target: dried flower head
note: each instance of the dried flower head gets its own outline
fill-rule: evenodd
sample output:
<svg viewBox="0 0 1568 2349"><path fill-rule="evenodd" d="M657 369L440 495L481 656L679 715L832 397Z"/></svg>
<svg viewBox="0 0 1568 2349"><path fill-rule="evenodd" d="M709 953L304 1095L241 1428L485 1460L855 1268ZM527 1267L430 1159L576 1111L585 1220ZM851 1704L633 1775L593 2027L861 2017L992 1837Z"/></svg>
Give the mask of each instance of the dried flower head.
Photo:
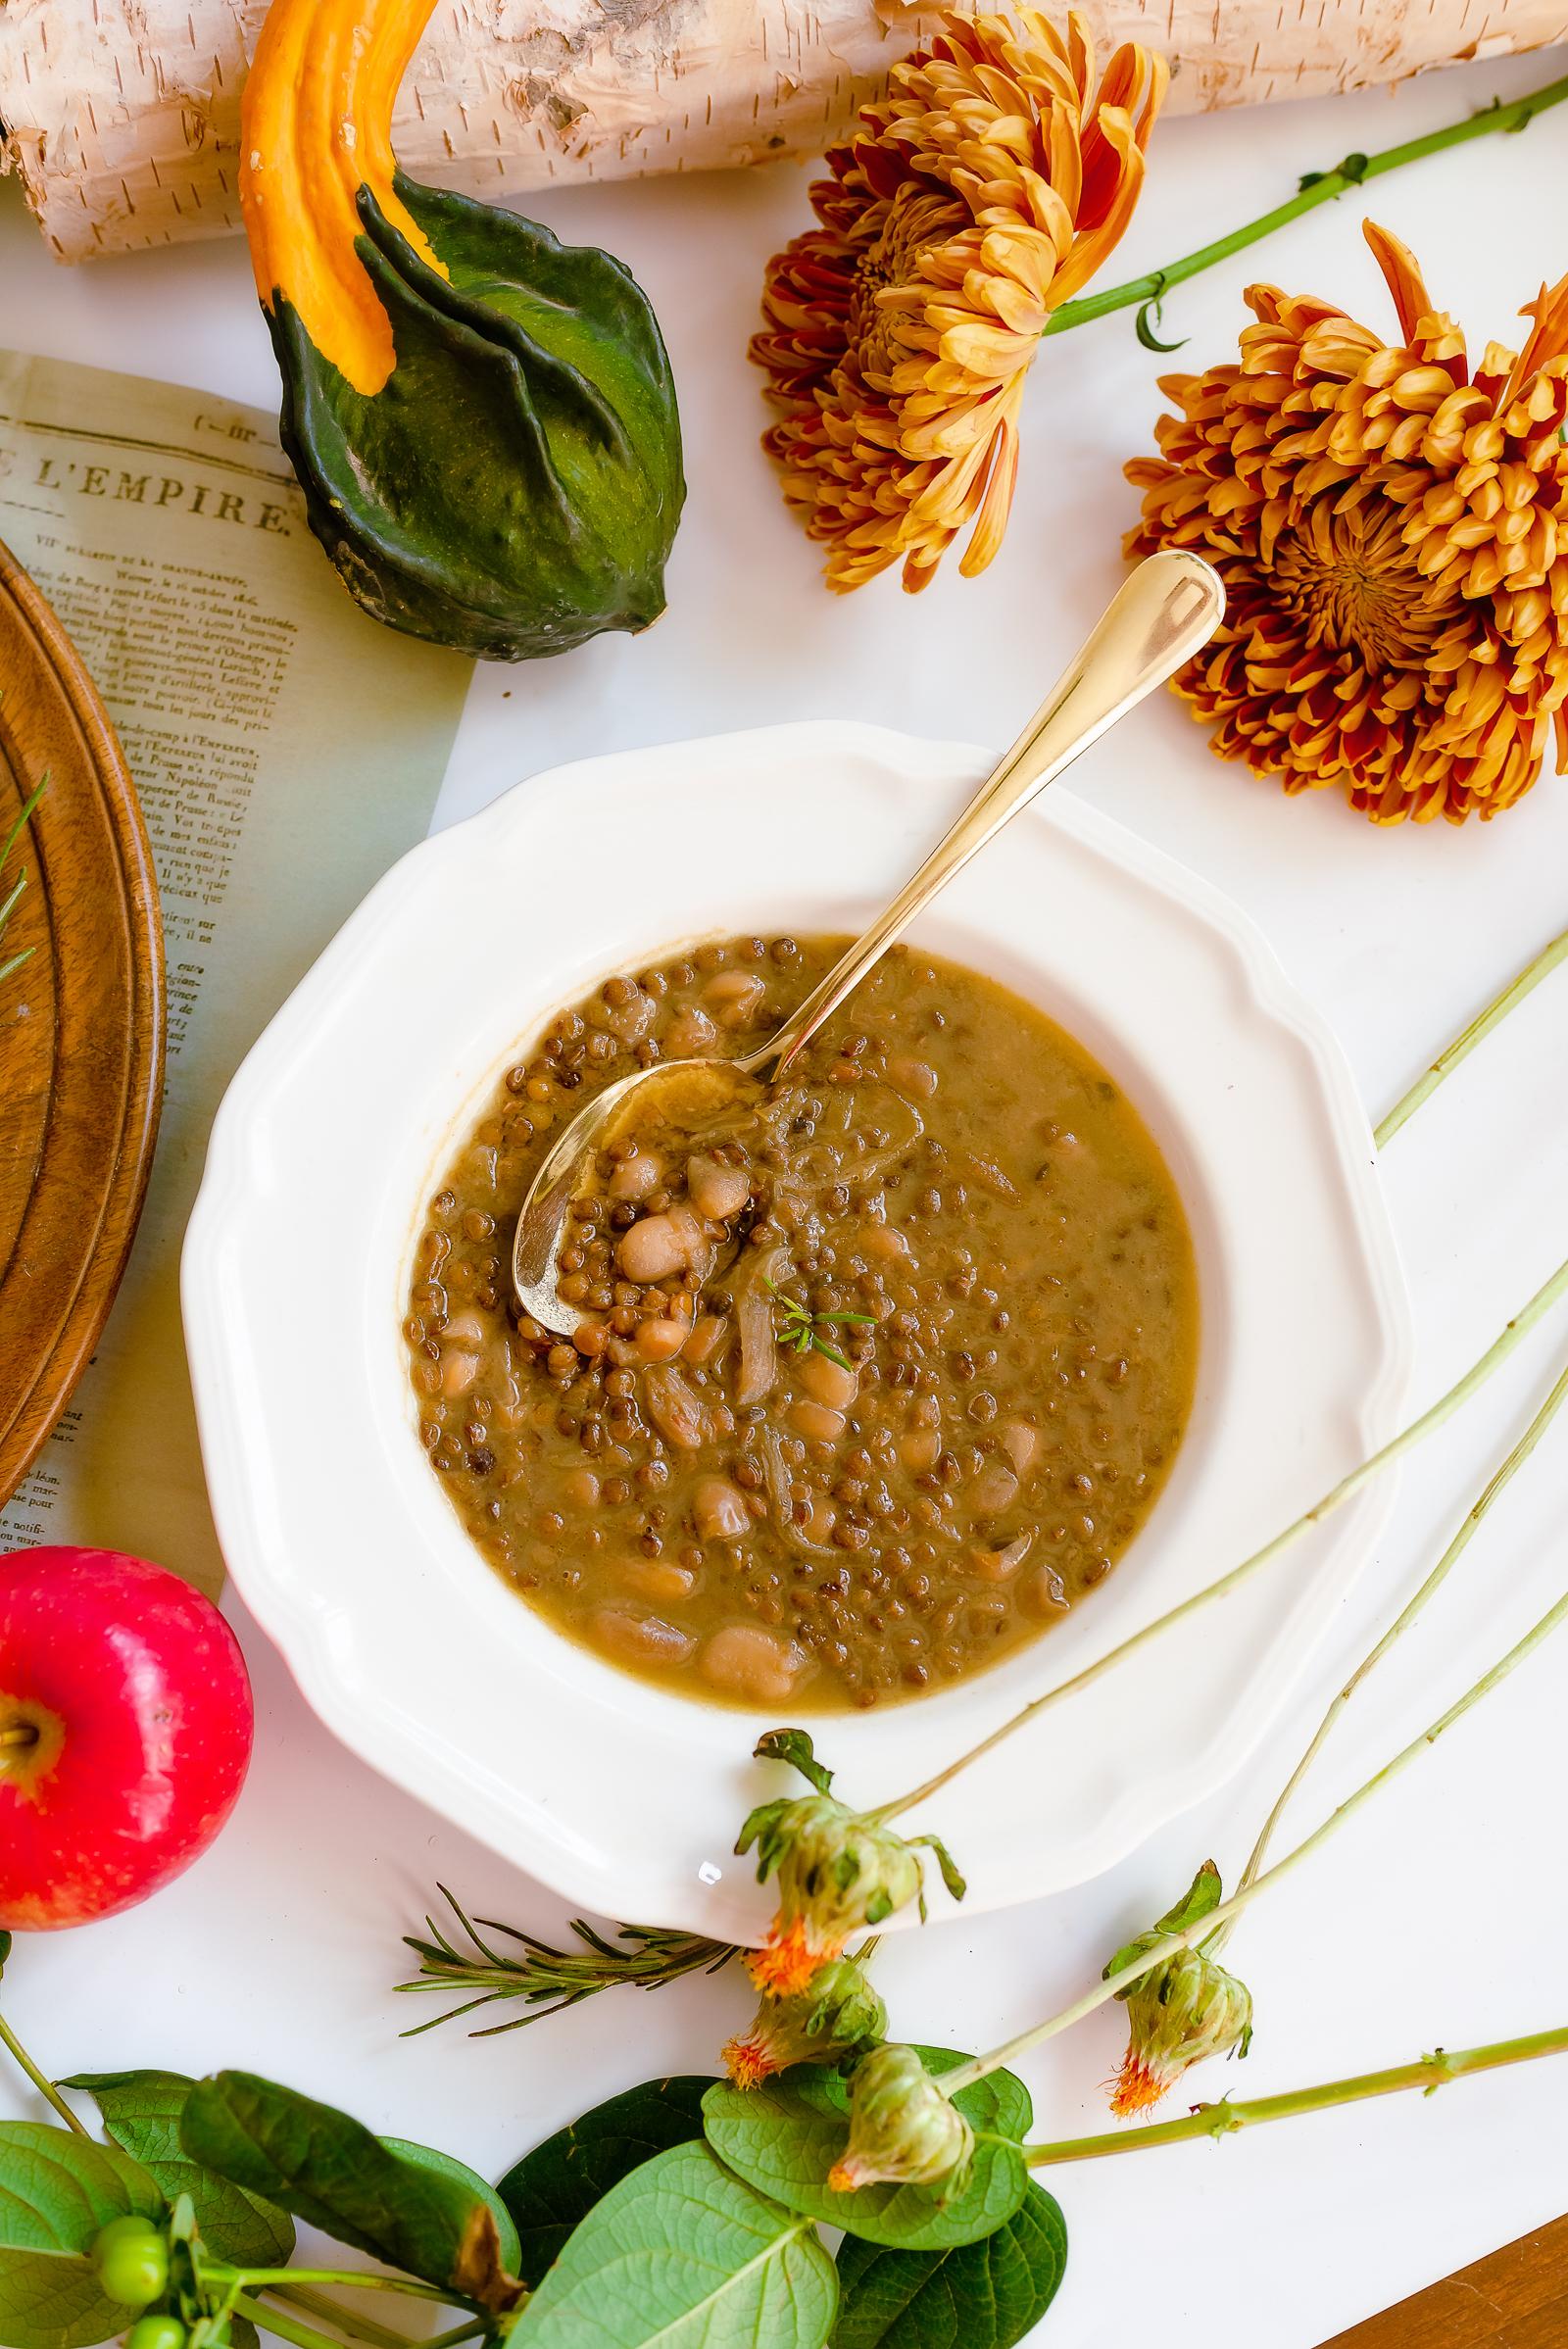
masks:
<svg viewBox="0 0 1568 2349"><path fill-rule="evenodd" d="M1117 49L1097 88L1092 46L1076 14L1061 32L1034 8L1019 8L1016 19L946 12L936 36L894 69L886 98L863 109L854 134L826 158L832 175L809 190L819 223L769 264L762 300L766 325L751 346L783 416L763 439L811 536L826 544L828 584L847 592L902 559L906 589L924 587L957 533L975 524L959 568L968 576L983 569L1001 546L1015 479L1022 382L1053 311L1086 283L1120 238L1143 187L1145 147L1167 81L1163 61L1134 44Z"/></svg>
<svg viewBox="0 0 1568 2349"><path fill-rule="evenodd" d="M1111 2096L1111 2110L1119 2118L1131 2117L1153 2106L1193 2063L1237 2047L1245 2058L1251 2036L1251 1999L1245 1985L1198 1947L1177 1952L1116 1994L1129 2008L1129 2044ZM1198 1926L1221 1901L1223 1883L1211 1859L1201 1866L1186 1893L1147 1932L1117 1950L1103 1970L1106 1981L1170 1937Z"/></svg>
<svg viewBox="0 0 1568 2349"><path fill-rule="evenodd" d="M932 1834L906 1839L875 1818L853 1811L829 1793L833 1773L816 1758L809 1735L794 1728L766 1732L755 1749L755 1758L784 1762L806 1778L815 1790L809 1797L782 1798L758 1806L745 1821L735 1849L742 1854L757 1844L759 1883L776 1872L781 1905L763 1946L747 1961L756 1986L778 1999L805 1990L822 1967L841 1956L852 1933L878 1924L915 1899L925 1917L921 1846L932 1850L951 1897L961 1901L965 1884L942 1841Z"/></svg>
<svg viewBox="0 0 1568 2349"><path fill-rule="evenodd" d="M1116 2118L1129 2118L1152 2108L1195 2062L1238 2048L1245 2057L1251 2032L1251 2001L1247 1986L1197 1948L1181 1951L1151 1971L1128 1994L1129 2042L1110 2101Z"/></svg>
<svg viewBox="0 0 1568 2349"><path fill-rule="evenodd" d="M824 1965L842 1955L851 1934L885 1919L920 1895L921 1870L917 1854L893 1830L873 1825L827 1793L778 1800L755 1809L746 1822L736 1848L741 1853L757 1842L759 1882L776 1871L780 1906L764 1946L747 1961L757 1987L781 1998L803 1991Z"/></svg>
<svg viewBox="0 0 1568 2349"><path fill-rule="evenodd" d="M783 1997L764 1996L749 2031L727 2042L722 2052L731 2081L739 2088L753 2088L784 2069L803 2062L842 2066L882 2038L887 2025L886 2007L858 1963L849 1958L839 1958L819 1967L805 1989Z"/></svg>
<svg viewBox="0 0 1568 2349"><path fill-rule="evenodd" d="M951 2196L963 2192L975 2142L969 2123L945 2094L911 2046L884 2043L858 2064L851 2080L851 2132L847 2150L829 2174L829 2186L844 2192L879 2182L943 2186Z"/></svg>
<svg viewBox="0 0 1568 2349"><path fill-rule="evenodd" d="M1459 326L1435 309L1411 254L1370 221L1365 230L1395 301L1400 340L1391 343L1324 302L1254 286L1246 297L1258 321L1241 335L1241 364L1162 380L1181 412L1156 427L1161 458L1129 464L1127 476L1144 491L1142 521L1126 541L1129 555L1177 544L1200 551L1222 573L1229 608L1218 635L1175 681L1221 754L1282 778L1287 792L1335 786L1376 823L1493 815L1510 806L1536 782L1553 729L1559 767L1568 752L1563 709L1568 682L1568 277L1526 307L1534 325L1520 354L1490 344L1473 366Z"/></svg>

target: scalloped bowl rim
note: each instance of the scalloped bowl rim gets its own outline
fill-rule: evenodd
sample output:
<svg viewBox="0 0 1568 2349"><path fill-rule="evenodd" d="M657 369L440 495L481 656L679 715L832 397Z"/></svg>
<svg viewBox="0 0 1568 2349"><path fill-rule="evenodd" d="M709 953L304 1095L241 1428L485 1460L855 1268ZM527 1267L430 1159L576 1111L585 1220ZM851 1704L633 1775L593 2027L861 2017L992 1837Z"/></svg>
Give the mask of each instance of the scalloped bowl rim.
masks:
<svg viewBox="0 0 1568 2349"><path fill-rule="evenodd" d="M764 1717L663 1693L572 1646L498 1582L464 1538L414 1435L398 1331L421 1189L520 1038L614 964L628 926L578 955L557 939L548 982L518 971L515 1013L452 1034L459 1066L411 1079L424 1111L367 1216L366 1264L351 1234L341 1279L356 1328L329 1334L350 1418L344 1455L370 1480L389 1583L356 1567L326 1522L339 1505L301 1440L272 1289L278 1250L310 1230L309 1182L329 1185L377 1112L373 1096L340 1106L374 1054L399 1067L384 1022L414 985L399 950L420 908L451 916L480 877L518 871L567 805L638 831L651 794L667 785L698 805L737 774L782 777L830 814L866 878L798 929L849 923L914 860L889 830L919 848L986 767L984 753L858 724L813 721L610 755L535 776L410 853L373 888L251 1050L217 1115L181 1267L187 1345L215 1524L235 1584L317 1712L350 1749L577 1904L726 1937L756 1938L769 1907L721 1831L785 1777L745 1759ZM1198 1408L1166 1491L1109 1581L1060 1628L987 1674L883 1712L810 1717L853 1800L879 1801L910 1778L910 1755L940 1722L940 1759L1155 1611L1242 1556L1329 1482L1316 1460L1340 1473L1393 1434L1412 1358L1409 1309L1365 1115L1338 1039L1293 985L1252 921L1213 887L1058 785L961 878L912 935L1032 992L1126 1082L1176 1170L1199 1245L1204 1324ZM1123 1668L956 1782L920 1817L954 1843L972 1881L966 1913L1083 1882L1232 1778L1282 1706L1393 1503L1385 1476L1292 1550L1309 1562L1285 1604L1250 1590ZM441 1605L472 1616L478 1688L469 1703L430 1688L386 1616L389 1603L432 1624ZM1195 1037L1187 1074L1169 1079L1135 1030L1166 1023L1161 1049L1182 1058L1169 1003L1184 984L1219 1023L1270 1113L1229 1101L1214 1038ZM1262 1371L1294 1365L1310 1406L1283 1430L1284 1479L1239 1495L1271 1430L1252 1392ZM1097 896L1168 957L1156 991L1100 966ZM630 926L633 960L683 937L764 923L714 867L707 921ZM499 1647L532 1698L541 1741L516 1759L498 1726ZM1336 1282L1366 1327L1340 1364L1313 1365L1334 1333L1312 1327L1314 1304ZM1252 1295L1276 1278L1288 1289L1298 1326L1276 1347ZM1293 1116L1316 1154L1309 1199L1271 1129ZM1252 1153L1247 1179L1184 1114L1188 1082L1233 1150ZM1030 929L1034 865L1044 886L1070 873L1047 939ZM1040 1772L1076 1789L1045 1824L1030 1796L1030 1751ZM793 836L770 858L770 887L800 894ZM1076 921L1084 925L1070 971L1051 962ZM1134 1695L1110 1712L1102 1693L1129 1673ZM1131 989L1117 1024L1095 992ZM1065 1746L1055 1726L1077 1713L1083 1736ZM1298 1197L1253 1196L1253 1173ZM1233 1412L1253 1415L1245 1443L1227 1430ZM1281 1260L1300 1229L1303 1264Z"/></svg>

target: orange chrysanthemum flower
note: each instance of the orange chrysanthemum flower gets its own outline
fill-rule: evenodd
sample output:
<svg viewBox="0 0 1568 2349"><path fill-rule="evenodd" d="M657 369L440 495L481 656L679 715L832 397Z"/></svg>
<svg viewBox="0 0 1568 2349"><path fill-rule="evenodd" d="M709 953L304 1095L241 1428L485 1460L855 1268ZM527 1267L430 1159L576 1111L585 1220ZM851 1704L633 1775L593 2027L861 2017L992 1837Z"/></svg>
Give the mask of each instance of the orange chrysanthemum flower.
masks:
<svg viewBox="0 0 1568 2349"><path fill-rule="evenodd" d="M905 588L921 589L959 531L975 524L959 568L971 576L993 560L1004 530L1018 464L1018 418L1024 377L1054 310L1085 285L1120 238L1143 187L1145 147L1168 79L1163 61L1137 45L1119 47L1097 89L1092 46L1077 15L1061 33L1036 9L1020 8L1016 20L945 14L941 32L894 69L887 98L862 110L856 132L826 158L832 175L809 190L820 226L798 238L768 266L763 305L767 325L751 345L783 416L763 437L810 535L826 544L828 584L847 592L903 559Z"/></svg>
<svg viewBox="0 0 1568 2349"><path fill-rule="evenodd" d="M1246 297L1259 323L1243 331L1240 364L1162 381L1181 411L1156 427L1161 456L1125 468L1144 493L1142 521L1126 540L1131 556L1173 544L1200 551L1224 577L1228 613L1213 641L1175 680L1221 755L1282 779L1287 792L1335 786L1375 822L1490 817L1515 803L1537 779L1554 730L1559 769L1568 751L1568 277L1526 308L1534 325L1519 355L1491 344L1472 367L1461 329L1434 307L1413 258L1398 241L1369 222L1365 230L1395 299L1401 340L1391 345L1327 303L1257 286Z"/></svg>

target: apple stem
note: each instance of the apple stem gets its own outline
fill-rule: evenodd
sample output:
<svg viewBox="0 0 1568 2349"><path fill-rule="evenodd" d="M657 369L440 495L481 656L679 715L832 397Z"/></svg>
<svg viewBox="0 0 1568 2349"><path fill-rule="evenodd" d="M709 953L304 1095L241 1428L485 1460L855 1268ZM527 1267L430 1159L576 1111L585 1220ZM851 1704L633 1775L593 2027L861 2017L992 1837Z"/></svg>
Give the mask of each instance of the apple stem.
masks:
<svg viewBox="0 0 1568 2349"><path fill-rule="evenodd" d="M90 2137L90 2132L60 2092L32 2061L4 2021L0 2017L0 2045L7 2050L38 2091L75 2133Z"/></svg>

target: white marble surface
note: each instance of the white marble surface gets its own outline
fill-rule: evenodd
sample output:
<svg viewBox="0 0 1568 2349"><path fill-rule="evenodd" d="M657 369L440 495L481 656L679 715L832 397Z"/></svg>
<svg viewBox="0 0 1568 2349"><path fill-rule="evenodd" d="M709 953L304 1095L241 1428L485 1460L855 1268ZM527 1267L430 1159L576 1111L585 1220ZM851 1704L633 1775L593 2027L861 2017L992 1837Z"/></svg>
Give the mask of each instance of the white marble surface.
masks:
<svg viewBox="0 0 1568 2349"><path fill-rule="evenodd" d="M916 602L885 582L845 603L827 597L758 450L759 386L743 356L763 258L805 219L804 172L787 165L764 174L591 191L540 207L555 227L622 254L658 306L681 386L693 488L661 626L538 667L478 673L440 813L450 820L558 760L606 748L821 712L1000 742L1031 706L1118 573L1117 535L1133 511L1118 465L1149 443L1158 365L1118 318L1046 348L1029 392L1023 482L1005 553L978 583L948 576ZM242 1624L259 1697L258 1757L235 1822L209 1858L158 1901L114 1923L18 1952L6 2011L51 2069L240 2064L270 2072L493 2171L584 2105L663 2068L704 2068L745 2003L738 1983L695 1984L635 2004L629 1993L485 2045L450 2031L399 2045L398 1941L441 1878L480 1911L559 1933L557 1905L452 1829L350 1761L310 1718L271 1652ZM1074 2169L1058 2179L1073 2245L1065 2286L1040 2336L1068 2349L1152 2338L1218 2349L1302 2349L1568 2207L1562 2072L1548 2064L1234 2139ZM1239 1930L1232 1957L1255 1992L1259 2032L1246 2071L1196 2077L1195 2092L1261 2092L1568 2020L1560 1957L1568 1923L1561 1789L1568 1644L1546 1649ZM1214 761L1170 703L1141 720L1138 760L1086 759L1074 785L1236 894L1339 1027L1374 1111L1530 952L1568 921L1568 782L1550 782L1494 826L1377 833L1329 799L1293 803ZM1411 1584L1568 1349L1567 1319L1544 1333L1407 1474L1391 1531L1279 1730L1229 1792L1075 1895L894 1943L882 1972L901 2031L984 2045L1063 2000L1213 1852L1230 1874L1340 1671ZM1387 1179L1417 1306L1420 1399L1446 1384L1568 1248L1568 977L1558 977L1390 1150ZM1511 336L1514 309L1564 263L1568 112L1345 200L1175 297L1165 330L1193 337L1175 367L1228 356L1254 273L1388 316L1357 227L1367 208L1409 239L1475 339ZM229 242L57 272L9 191L0 196L0 334L8 342L270 401L274 377L242 249ZM1567 1574L1568 1431L1548 1445L1487 1525L1451 1588L1346 1722L1296 1815L1303 1826L1415 1730L1550 1601ZM1281 197L1300 171L1411 133L1550 74L1546 60L1467 70L1399 94L1170 125L1155 135L1152 189L1115 273L1157 264ZM1104 2015L1026 2066L1046 2132L1099 2127L1119 2031ZM766 856L767 823L736 836L736 856Z"/></svg>

